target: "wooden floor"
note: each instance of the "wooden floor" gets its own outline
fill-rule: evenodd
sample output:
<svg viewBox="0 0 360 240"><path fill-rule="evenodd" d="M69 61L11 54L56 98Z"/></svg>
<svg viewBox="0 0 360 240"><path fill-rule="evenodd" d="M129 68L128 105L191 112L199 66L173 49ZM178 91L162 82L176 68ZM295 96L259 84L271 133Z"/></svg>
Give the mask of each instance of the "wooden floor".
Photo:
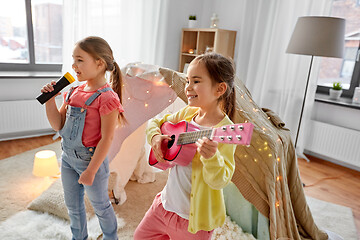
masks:
<svg viewBox="0 0 360 240"><path fill-rule="evenodd" d="M345 206L352 208L359 239L360 240L360 172L343 167L308 155L310 162L308 162L303 159L298 160L299 169L302 180L305 185L304 189L307 196ZM51 136L42 136L42 137L5 141L0 141L0 160L41 146L49 144L54 142Z"/></svg>
<svg viewBox="0 0 360 240"><path fill-rule="evenodd" d="M304 190L306 195L318 199L349 207L352 209L359 240L360 240L360 172L343 167L324 160L307 155L310 161L310 163L303 159L298 159L298 162L301 178L305 186Z"/></svg>

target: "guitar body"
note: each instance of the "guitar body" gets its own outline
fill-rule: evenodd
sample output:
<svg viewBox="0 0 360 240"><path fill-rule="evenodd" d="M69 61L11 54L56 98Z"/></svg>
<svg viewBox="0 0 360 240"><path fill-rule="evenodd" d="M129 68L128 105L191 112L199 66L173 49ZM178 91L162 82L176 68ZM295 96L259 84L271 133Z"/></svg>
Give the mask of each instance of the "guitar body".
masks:
<svg viewBox="0 0 360 240"><path fill-rule="evenodd" d="M162 134L170 136L173 139L169 141L163 141L162 146L162 150L165 162L158 162L154 155L153 150L151 150L149 157L149 163L151 166L155 166L160 169L165 170L175 165L187 166L192 160L196 152L196 148L197 148L195 144L191 144L179 145L176 144L181 133L195 131L199 129L186 121L181 121L176 124L169 122L165 122L161 125L160 129Z"/></svg>

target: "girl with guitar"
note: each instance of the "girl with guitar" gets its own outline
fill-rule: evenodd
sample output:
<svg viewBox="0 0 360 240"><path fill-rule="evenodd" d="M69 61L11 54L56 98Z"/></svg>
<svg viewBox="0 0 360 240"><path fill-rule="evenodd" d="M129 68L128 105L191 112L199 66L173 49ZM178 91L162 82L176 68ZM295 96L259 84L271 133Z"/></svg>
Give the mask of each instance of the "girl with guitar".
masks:
<svg viewBox="0 0 360 240"><path fill-rule="evenodd" d="M134 240L157 239L170 239L174 240L193 239L211 239L212 231L224 223L226 214L222 190L231 180L235 168L234 155L236 145L219 143L204 137L196 142L197 151L190 164L186 166L176 165L171 168L166 185L162 191L157 194L152 205L135 231ZM198 56L189 65L185 90L188 100L188 106L171 115L166 115L161 119L153 119L149 124L147 130L147 137L157 161L165 162L162 150L162 141L172 141L170 136L161 134L160 127L166 121L177 123L184 120L202 129L232 124L231 118L235 112L234 67L232 61L219 54L211 53Z"/></svg>

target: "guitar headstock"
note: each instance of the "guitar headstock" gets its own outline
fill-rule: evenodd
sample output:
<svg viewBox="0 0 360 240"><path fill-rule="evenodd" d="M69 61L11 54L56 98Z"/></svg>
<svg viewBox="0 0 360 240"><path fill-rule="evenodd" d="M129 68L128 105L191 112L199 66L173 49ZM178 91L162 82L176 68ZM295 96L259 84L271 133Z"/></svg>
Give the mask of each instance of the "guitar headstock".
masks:
<svg viewBox="0 0 360 240"><path fill-rule="evenodd" d="M212 136L212 140L221 143L233 144L246 145L250 145L252 135L254 126L252 123L238 123L240 124L225 125L221 127L217 128L214 129Z"/></svg>

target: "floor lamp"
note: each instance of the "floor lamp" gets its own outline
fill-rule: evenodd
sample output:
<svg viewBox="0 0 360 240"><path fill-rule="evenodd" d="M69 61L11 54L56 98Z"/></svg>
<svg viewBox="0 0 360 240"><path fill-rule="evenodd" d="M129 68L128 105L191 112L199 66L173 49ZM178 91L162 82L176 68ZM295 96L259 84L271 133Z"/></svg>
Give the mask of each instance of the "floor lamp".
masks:
<svg viewBox="0 0 360 240"><path fill-rule="evenodd" d="M306 84L297 131L295 143L295 149L296 149L304 108L311 71L314 56L342 58L344 47L345 23L345 19L340 18L317 16L307 16L303 17L299 17L287 48L286 53L305 55L311 55L311 60L307 78Z"/></svg>

